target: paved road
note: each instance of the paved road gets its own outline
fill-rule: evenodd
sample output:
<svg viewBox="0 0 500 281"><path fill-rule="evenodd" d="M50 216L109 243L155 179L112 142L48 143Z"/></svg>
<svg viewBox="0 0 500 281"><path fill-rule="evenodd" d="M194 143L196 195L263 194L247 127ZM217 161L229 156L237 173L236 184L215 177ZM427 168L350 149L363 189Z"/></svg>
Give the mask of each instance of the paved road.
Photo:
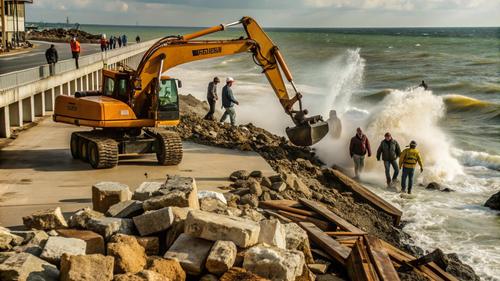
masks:
<svg viewBox="0 0 500 281"><path fill-rule="evenodd" d="M59 60L71 59L71 51L68 43L51 43L38 41L32 41L37 47L26 53L22 53L10 56L4 56L0 57L0 74L26 69L46 64L45 52L50 46L50 44L54 44L58 52ZM81 56L88 55L93 53L100 52L100 46L95 44L82 44L81 47L82 51Z"/></svg>
<svg viewBox="0 0 500 281"><path fill-rule="evenodd" d="M82 128L52 122L51 118L46 118L39 125L21 133L18 138L0 150L0 226L14 226L22 224L22 217L30 214L37 210L60 206L64 212L74 211L85 206L91 206L91 185L100 181L115 181L126 183L133 191L144 181L163 181L166 174L176 174L195 177L199 189L216 190L220 186L228 185L227 179L230 173L238 169L255 170L262 170L266 176L273 174L272 168L257 154L253 152L244 152L199 145L188 142L184 143L184 160L179 166L167 167L156 165L156 156L132 157L121 157L118 166L112 169L98 170L92 170L88 164L71 158L68 145L71 132Z"/></svg>

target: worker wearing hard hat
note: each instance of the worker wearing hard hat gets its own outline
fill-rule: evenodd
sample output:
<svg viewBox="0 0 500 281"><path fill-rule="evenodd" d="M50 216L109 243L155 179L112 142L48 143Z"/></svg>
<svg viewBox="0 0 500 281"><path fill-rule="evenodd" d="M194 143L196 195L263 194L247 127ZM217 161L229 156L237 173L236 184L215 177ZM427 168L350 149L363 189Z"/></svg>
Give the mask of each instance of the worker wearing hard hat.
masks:
<svg viewBox="0 0 500 281"><path fill-rule="evenodd" d="M417 144L416 141L412 140L409 145L409 147L403 150L400 156L399 161L399 165L402 169L402 178L401 182L402 192L406 192L406 180L408 177L408 194L412 194L411 193L413 182L414 171L417 163L419 164L421 172L423 171L422 159L419 152L416 148Z"/></svg>
<svg viewBox="0 0 500 281"><path fill-rule="evenodd" d="M223 115L220 120L220 122L225 122L228 116L230 117L230 121L233 126L235 125L236 117L236 113L234 109L234 104L239 105L239 103L234 97L231 87L235 80L231 77L227 77L226 81L226 85L223 87L222 92L222 106L225 110L224 114Z"/></svg>

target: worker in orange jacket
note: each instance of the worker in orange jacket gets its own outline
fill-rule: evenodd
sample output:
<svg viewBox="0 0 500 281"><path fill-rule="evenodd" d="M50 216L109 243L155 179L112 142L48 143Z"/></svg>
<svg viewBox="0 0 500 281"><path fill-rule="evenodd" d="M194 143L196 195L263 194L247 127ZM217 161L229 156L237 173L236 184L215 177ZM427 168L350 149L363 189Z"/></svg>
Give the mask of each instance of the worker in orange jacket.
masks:
<svg viewBox="0 0 500 281"><path fill-rule="evenodd" d="M70 44L72 55L72 56L75 60L75 63L77 70L79 67L78 61L81 49L80 44L77 40L76 37L73 37L71 40Z"/></svg>

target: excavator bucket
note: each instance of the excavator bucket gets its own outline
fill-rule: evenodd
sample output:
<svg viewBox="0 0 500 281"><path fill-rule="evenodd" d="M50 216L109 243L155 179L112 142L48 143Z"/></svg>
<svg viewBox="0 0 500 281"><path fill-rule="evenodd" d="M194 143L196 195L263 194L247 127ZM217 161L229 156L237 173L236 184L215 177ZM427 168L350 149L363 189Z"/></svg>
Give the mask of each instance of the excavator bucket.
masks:
<svg viewBox="0 0 500 281"><path fill-rule="evenodd" d="M328 123L321 120L314 120L316 118L311 118L312 120L310 120L294 127L287 127L286 132L289 139L294 145L299 146L310 146L316 143L322 139L328 132L329 128Z"/></svg>

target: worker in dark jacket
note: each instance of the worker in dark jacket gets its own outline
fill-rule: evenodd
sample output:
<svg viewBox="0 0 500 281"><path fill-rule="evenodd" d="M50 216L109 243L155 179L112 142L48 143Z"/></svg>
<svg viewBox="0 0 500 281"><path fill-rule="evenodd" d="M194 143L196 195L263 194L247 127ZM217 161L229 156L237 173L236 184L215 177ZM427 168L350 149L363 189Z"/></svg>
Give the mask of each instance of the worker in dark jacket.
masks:
<svg viewBox="0 0 500 281"><path fill-rule="evenodd" d="M361 128L357 128L356 135L351 138L350 145L349 149L351 158L353 159L354 163L355 178L358 179L364 167L364 159L366 154L368 154L368 157L371 157L371 149L369 141L366 135L362 132Z"/></svg>
<svg viewBox="0 0 500 281"><path fill-rule="evenodd" d="M392 138L391 134L388 132L384 136L385 138L380 144L377 151L377 161L381 161L380 160L381 155L384 163L387 186L390 187L392 183L396 182L399 172L398 164L397 159L401 153L400 147L397 141ZM390 175L390 166L393 166L394 172L392 179Z"/></svg>
<svg viewBox="0 0 500 281"><path fill-rule="evenodd" d="M204 119L207 120L214 120L213 113L214 115L216 101L218 100L217 91L217 85L220 81L218 77L216 77L208 84L207 95L207 101L209 105L209 112L205 115Z"/></svg>
<svg viewBox="0 0 500 281"><path fill-rule="evenodd" d="M234 97L231 87L234 82L234 80L231 76L226 79L226 85L223 87L222 92L222 105L225 110L224 114L223 115L220 120L220 122L225 122L228 116L230 117L230 121L233 126L235 125L236 118L236 114L234 108L234 104L240 105L239 104L239 103Z"/></svg>
<svg viewBox="0 0 500 281"><path fill-rule="evenodd" d="M58 53L56 49L55 50L55 45L51 44L49 49L46 50L45 55L47 62L49 65L49 67L50 75L54 75L55 71L55 65L58 61Z"/></svg>

